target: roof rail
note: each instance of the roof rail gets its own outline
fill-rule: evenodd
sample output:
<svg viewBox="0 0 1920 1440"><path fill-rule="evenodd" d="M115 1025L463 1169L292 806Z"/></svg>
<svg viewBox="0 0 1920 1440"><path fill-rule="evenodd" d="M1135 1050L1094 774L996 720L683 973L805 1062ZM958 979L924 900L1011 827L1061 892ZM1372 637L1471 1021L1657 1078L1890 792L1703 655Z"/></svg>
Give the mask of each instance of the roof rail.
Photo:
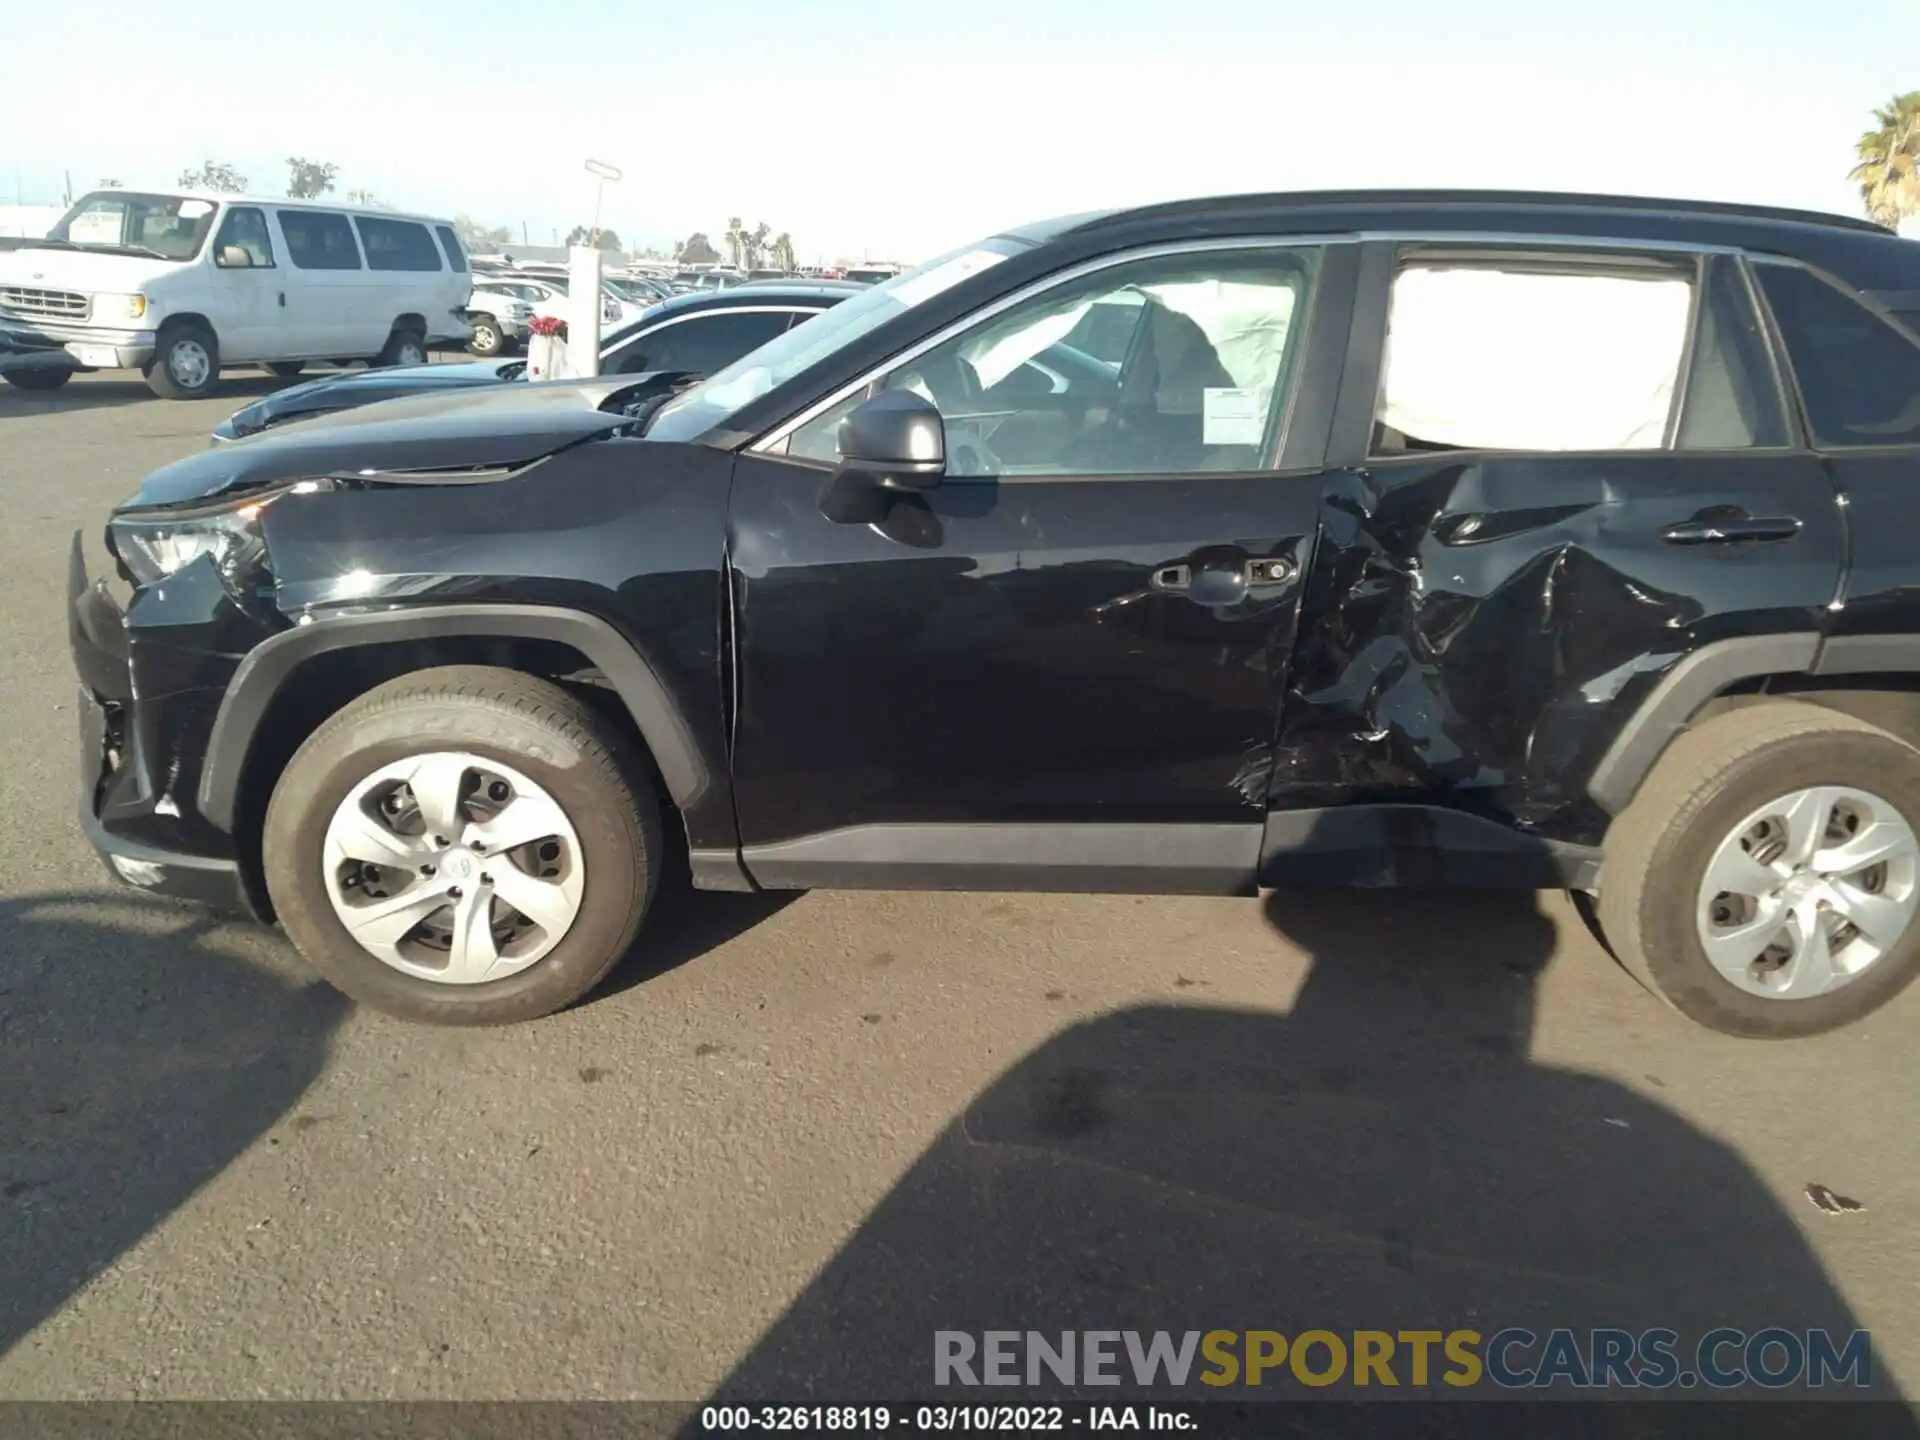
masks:
<svg viewBox="0 0 1920 1440"><path fill-rule="evenodd" d="M1195 209L1321 208L1393 205L1464 207L1478 206L1553 209L1612 209L1765 220L1892 236L1893 231L1869 219L1821 212L1732 202L1575 193L1484 190L1402 189L1398 190L1341 190L1263 193L1184 200L1109 213L1116 220ZM1096 225L1110 216L1099 216L1090 223Z"/></svg>

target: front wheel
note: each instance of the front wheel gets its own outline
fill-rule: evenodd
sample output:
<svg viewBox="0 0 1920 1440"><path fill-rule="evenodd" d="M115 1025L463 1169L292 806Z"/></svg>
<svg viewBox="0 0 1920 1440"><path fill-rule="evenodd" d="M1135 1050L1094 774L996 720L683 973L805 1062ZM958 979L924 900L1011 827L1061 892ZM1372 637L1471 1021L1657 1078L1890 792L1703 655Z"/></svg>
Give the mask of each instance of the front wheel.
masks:
<svg viewBox="0 0 1920 1440"><path fill-rule="evenodd" d="M38 368L16 370L5 373L4 378L11 385L28 391L45 392L59 389L69 381L73 372L65 368Z"/></svg>
<svg viewBox="0 0 1920 1440"><path fill-rule="evenodd" d="M500 354L505 348L504 336L497 323L489 317L474 320L468 348L475 356L490 357Z"/></svg>
<svg viewBox="0 0 1920 1440"><path fill-rule="evenodd" d="M390 337L385 347L373 363L380 367L399 367L424 365L429 363L424 337L417 332L396 330Z"/></svg>
<svg viewBox="0 0 1920 1440"><path fill-rule="evenodd" d="M1606 941L1624 968L1684 1015L1723 1033L1766 1038L1805 1036L1837 1028L1882 1007L1920 974L1920 840L1920 752L1882 729L1805 702L1768 702L1729 711L1704 722L1675 741L1607 835L1597 915Z"/></svg>
<svg viewBox="0 0 1920 1440"><path fill-rule="evenodd" d="M329 719L298 751L275 787L263 830L263 864L269 892L290 939L325 978L357 1000L407 1019L451 1025L494 1025L533 1019L562 1008L597 984L630 946L655 893L663 850L660 814L648 773L625 739L586 705L555 685L507 670L449 667L418 672L381 686Z"/></svg>
<svg viewBox="0 0 1920 1440"><path fill-rule="evenodd" d="M146 372L149 388L162 398L186 400L202 398L212 393L219 379L218 347L213 332L200 325L187 323L172 326L162 332L155 355Z"/></svg>

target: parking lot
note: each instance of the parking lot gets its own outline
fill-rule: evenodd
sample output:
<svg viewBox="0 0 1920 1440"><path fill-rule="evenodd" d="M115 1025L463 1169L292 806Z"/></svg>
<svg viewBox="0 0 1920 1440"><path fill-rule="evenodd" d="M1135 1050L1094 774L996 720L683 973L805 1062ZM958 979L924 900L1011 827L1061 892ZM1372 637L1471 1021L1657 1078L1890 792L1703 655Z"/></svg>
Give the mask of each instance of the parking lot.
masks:
<svg viewBox="0 0 1920 1440"><path fill-rule="evenodd" d="M215 401L162 403L134 376L106 372L44 397L0 389L0 510L12 555L0 578L0 726L8 737L0 877L0 1397L701 1397L718 1392L851 1402L925 1391L936 1329L1378 1329L1627 1326L1870 1329L1882 1384L1919 1376L1920 1144L1908 1117L1920 1084L1920 989L1853 1028L1813 1041L1765 1044L1721 1038L1668 1013L1611 964L1560 896L1328 893L1231 900L881 894L705 895L675 887L610 985L567 1014L507 1031L441 1032L351 1010L271 934L158 903L110 883L76 828L64 590L67 539L272 380L236 372ZM1806 1198L1814 1184L1865 1206L1832 1216Z"/></svg>

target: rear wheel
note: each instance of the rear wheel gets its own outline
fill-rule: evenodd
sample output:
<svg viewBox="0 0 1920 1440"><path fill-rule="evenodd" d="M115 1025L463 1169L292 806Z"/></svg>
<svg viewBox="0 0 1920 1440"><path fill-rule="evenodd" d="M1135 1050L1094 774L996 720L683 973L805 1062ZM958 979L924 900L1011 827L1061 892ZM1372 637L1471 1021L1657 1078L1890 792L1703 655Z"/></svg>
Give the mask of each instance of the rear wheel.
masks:
<svg viewBox="0 0 1920 1440"><path fill-rule="evenodd" d="M281 378L292 378L302 374L306 364L305 360L265 361L262 368Z"/></svg>
<svg viewBox="0 0 1920 1440"><path fill-rule="evenodd" d="M428 364L430 360L423 337L419 332L395 329L383 350L373 363L382 367L415 366Z"/></svg>
<svg viewBox="0 0 1920 1440"><path fill-rule="evenodd" d="M1746 1037L1791 1037L1833 1030L1882 1006L1920 974L1920 839L1920 752L1883 730L1839 713L1803 703L1770 702L1728 712L1703 723L1676 740L1607 835L1598 914L1605 939L1624 968L1682 1013L1713 1029Z"/></svg>
<svg viewBox="0 0 1920 1440"><path fill-rule="evenodd" d="M219 378L219 359L217 342L211 330L195 322L184 322L162 328L154 358L145 372L148 384L155 394L168 399L198 399L213 393Z"/></svg>
<svg viewBox="0 0 1920 1440"><path fill-rule="evenodd" d="M276 785L263 830L263 865L273 903L291 939L320 973L355 999L405 1018L442 1024L487 1025L529 1020L562 1008L595 985L630 946L655 893L663 848L658 805L644 765L621 736L566 690L515 672L473 666L418 672L378 688L327 721L299 750Z"/></svg>
<svg viewBox="0 0 1920 1440"><path fill-rule="evenodd" d="M28 391L45 392L59 389L68 382L73 372L68 368L48 368L23 369L6 372L3 378L11 385Z"/></svg>

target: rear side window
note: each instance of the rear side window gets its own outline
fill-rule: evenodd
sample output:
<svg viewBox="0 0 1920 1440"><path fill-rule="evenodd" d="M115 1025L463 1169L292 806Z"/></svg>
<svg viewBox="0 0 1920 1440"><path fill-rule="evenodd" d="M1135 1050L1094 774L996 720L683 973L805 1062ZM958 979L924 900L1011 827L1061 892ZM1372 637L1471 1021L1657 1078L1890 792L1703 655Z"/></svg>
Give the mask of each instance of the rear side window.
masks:
<svg viewBox="0 0 1920 1440"><path fill-rule="evenodd" d="M307 210L282 209L279 213L281 228L292 264L298 268L312 270L358 270L363 267L353 230L345 216L337 213Z"/></svg>
<svg viewBox="0 0 1920 1440"><path fill-rule="evenodd" d="M450 268L453 272L463 273L467 271L468 267L461 244L453 230L447 226L437 226L436 232Z"/></svg>
<svg viewBox="0 0 1920 1440"><path fill-rule="evenodd" d="M441 257L426 226L412 222L356 216L354 222L366 251L368 268L379 271L397 271L434 272L442 269Z"/></svg>
<svg viewBox="0 0 1920 1440"><path fill-rule="evenodd" d="M1747 286L1734 261L1718 256L1710 262L1700 312L1699 328L1676 438L1677 447L1688 450L1781 447L1790 444L1790 432L1769 347Z"/></svg>
<svg viewBox="0 0 1920 1440"><path fill-rule="evenodd" d="M1825 447L1920 444L1920 344L1848 294L1800 266L1766 263L1754 268L1781 331L1815 441Z"/></svg>
<svg viewBox="0 0 1920 1440"><path fill-rule="evenodd" d="M1404 265L1393 282L1385 364L1373 449L1378 454L1464 449L1594 451L1655 449L1664 447L1693 310L1690 268L1600 272L1518 258L1498 261L1418 261Z"/></svg>
<svg viewBox="0 0 1920 1440"><path fill-rule="evenodd" d="M684 371L706 376L726 367L787 329L793 317L786 313L719 313L671 324L637 339L613 358L612 372L629 374L652 370Z"/></svg>

